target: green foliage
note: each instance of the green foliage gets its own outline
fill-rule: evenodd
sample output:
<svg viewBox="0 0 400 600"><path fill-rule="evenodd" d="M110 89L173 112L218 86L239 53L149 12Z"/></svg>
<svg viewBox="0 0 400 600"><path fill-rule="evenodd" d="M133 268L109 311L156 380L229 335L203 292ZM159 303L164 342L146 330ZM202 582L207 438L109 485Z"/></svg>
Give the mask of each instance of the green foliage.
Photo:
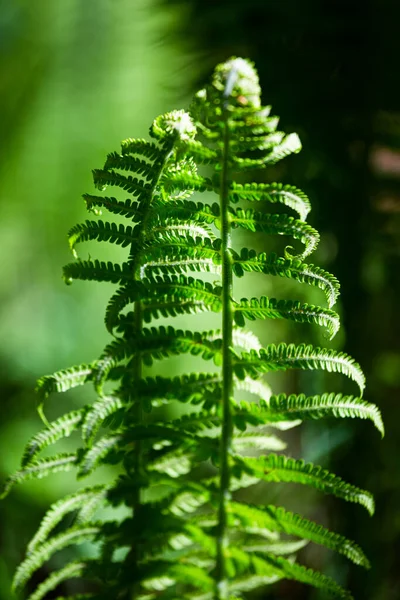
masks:
<svg viewBox="0 0 400 600"><path fill-rule="evenodd" d="M157 117L150 130L151 141L129 139L122 143L121 153L109 153L103 169L93 171L95 186L102 191L108 186L120 188L118 197L85 194L86 207L97 216L104 210L128 223L105 220L87 221L72 228L68 240L77 260L63 268L67 284L76 279L112 282L118 286L106 309L106 327L114 337L96 361L43 377L37 385L42 404L51 394L92 382L97 397L94 402L54 420L27 444L21 468L6 484L4 496L15 483L75 467L79 478L88 476L102 465L118 465L118 475L105 486L89 486L55 503L45 516L14 578L14 589L22 589L35 571L61 549L88 541L101 543L95 558L70 563L47 578L29 598L39 600L65 579L83 576L93 581L99 591L67 598L105 597L152 600L162 594L166 598L227 600L282 579L292 579L320 588L338 599L352 597L328 577L295 563L294 553L310 540L340 553L357 564L367 567L369 562L356 544L301 516L274 506L251 506L231 495L260 481L298 483L363 506L372 514L374 507L372 495L320 467L277 453L286 445L266 427L284 429L311 418L348 417L369 418L383 435L383 426L378 408L360 398L327 392L317 396L272 394L263 375L290 369L322 370L342 374L357 384L362 394L365 382L360 366L345 353L305 344L272 344L263 348L255 334L244 327L247 319L284 319L323 326L332 338L339 328L339 317L332 309L340 290L336 278L317 266L302 262L317 246L320 234L305 221L311 206L307 197L293 185L244 183L235 180L242 172L265 167L300 149L298 136L277 131L278 118L269 116L270 107L261 107L258 79L251 62L234 58L217 67L210 85L196 95L189 113L176 111ZM310 305L296 299L234 298L233 280L251 271L291 279L299 285L312 285L324 291L329 307ZM286 246L283 257L232 247L232 233L239 227L255 232L292 238L304 244L300 253ZM156 362L185 354L210 362L217 370L166 377L146 376L144 369ZM77 258L75 246L86 239L129 247L128 255L122 264ZM214 312L221 316L221 328L209 331L186 330L166 325L144 327L163 317L168 319L200 312ZM75 452L38 460L39 453L78 430L83 438ZM157 406L188 402L199 407L167 422L156 413ZM266 214L247 207L246 201L277 203L296 212L299 219L285 213ZM123 521L107 517L91 521L98 508L114 509L123 506L130 514ZM194 192L217 193L220 204L188 200ZM187 273L209 273L218 278L212 283ZM242 391L257 397L251 402L236 398ZM156 502L150 491L161 488L162 495ZM300 539L280 538L283 533ZM121 201L121 190L130 196Z"/></svg>

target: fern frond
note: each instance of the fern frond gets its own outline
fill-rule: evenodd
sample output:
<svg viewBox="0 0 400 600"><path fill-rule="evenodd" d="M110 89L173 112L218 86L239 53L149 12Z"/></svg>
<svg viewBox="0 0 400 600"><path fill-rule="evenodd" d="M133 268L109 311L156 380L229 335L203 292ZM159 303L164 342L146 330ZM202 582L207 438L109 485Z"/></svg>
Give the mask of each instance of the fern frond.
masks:
<svg viewBox="0 0 400 600"><path fill-rule="evenodd" d="M137 139L129 138L121 141L121 151L122 155L133 155L142 156L152 161L162 161L164 157L162 151L162 147L153 142L143 139Z"/></svg>
<svg viewBox="0 0 400 600"><path fill-rule="evenodd" d="M82 424L82 439L87 445L91 445L97 433L105 419L123 407L124 405L123 401L118 396L103 396L98 399L87 411Z"/></svg>
<svg viewBox="0 0 400 600"><path fill-rule="evenodd" d="M153 220L164 220L168 218L175 219L180 219L183 221L189 220L194 222L212 224L218 221L220 214L220 210L218 204L214 203L209 205L200 202L196 202L189 200L170 200L172 199L163 200L160 198L153 202L151 210L147 221L150 227Z"/></svg>
<svg viewBox="0 0 400 600"><path fill-rule="evenodd" d="M193 174L175 172L165 172L161 179L161 183L166 191L172 193L176 190L191 190L199 192L213 191L214 187L212 181L208 178Z"/></svg>
<svg viewBox="0 0 400 600"><path fill-rule="evenodd" d="M234 451L241 453L249 449L278 451L283 450L287 447L286 443L276 436L271 434L251 432L244 432L235 435L232 443Z"/></svg>
<svg viewBox="0 0 400 600"><path fill-rule="evenodd" d="M183 224L177 227L177 231L172 227L167 226L143 245L143 248L139 254L141 261L143 256L147 260L149 253L151 257L153 251L161 250L164 252L183 252L190 258L192 251L208 251L208 257L216 257L218 252L219 240L214 241L212 237L205 231L204 227L196 228L201 230L201 236L195 229L192 236L190 230L190 225Z"/></svg>
<svg viewBox="0 0 400 600"><path fill-rule="evenodd" d="M281 142L273 147L264 160L264 165L269 165L274 164L289 155L294 153L297 154L302 149L302 145L300 141L299 136L295 133L291 133L293 134L286 135Z"/></svg>
<svg viewBox="0 0 400 600"><path fill-rule="evenodd" d="M207 250L203 251L196 247L191 253L191 258L186 258L180 253L173 254L169 252L166 256L160 251L153 252L150 260L146 257L145 262L141 265L140 276L143 277L147 276L152 277L158 274L163 275L183 274L189 272L206 272L221 275L221 265L217 262L218 254L214 251Z"/></svg>
<svg viewBox="0 0 400 600"><path fill-rule="evenodd" d="M189 413L171 421L170 424L173 428L184 431L193 433L205 431L212 429L221 422L221 416L215 413L215 411L205 410L198 411L200 412Z"/></svg>
<svg viewBox="0 0 400 600"><path fill-rule="evenodd" d="M265 373L295 369L319 370L343 374L355 382L363 393L364 376L358 364L345 353L304 344L272 344L263 348L256 334L244 327L247 319L284 319L323 326L332 338L339 328L339 316L331 309L339 295L339 283L333 275L303 260L318 246L319 233L305 221L311 207L307 196L294 186L275 183L236 183L235 177L278 161L301 148L299 136L278 131L279 119L261 104L261 88L252 62L234 57L217 67L211 82L195 96L190 114L180 109L156 117L149 131L153 141L132 138L122 142L121 152L109 153L102 169L93 170L94 185L103 192L109 186L120 188L117 197L85 194L86 207L98 217L104 209L119 219L85 221L70 229L69 242L74 256L76 244L84 241L107 242L130 249L123 263L78 260L63 269L66 284L76 279L108 282L117 285L106 311L106 325L113 338L96 361L43 377L38 383L39 413L47 426L27 443L20 470L6 482L4 497L14 483L76 468L78 479L105 465L117 466L119 474L106 484L83 488L50 506L15 576L14 589L20 590L54 553L80 543L100 543L99 558L73 562L51 575L32 592L29 600L42 600L67 578L89 576L97 581L94 593L72 593L58 600L158 599L164 595L167 600L233 600L243 593L285 578L311 585L342 600L352 597L328 577L294 563L294 553L310 541L339 552L357 564L368 567L368 561L358 545L297 514L272 506L253 506L232 500L232 494L263 481L298 483L360 505L373 514L373 496L320 467L278 454L286 445L269 428L285 430L311 418L344 417L370 419L383 435L382 419L378 408L359 397L332 393L307 397L303 394L274 395L262 379ZM323 291L329 308L307 304L301 292L297 301L264 297L235 300L234 280L248 272L284 277ZM43 414L43 402L52 392L65 391L91 381L98 396L93 402L48 424ZM171 358L180 363L184 353L214 362L220 372L182 374L170 377L147 376L147 368L156 360ZM240 228L253 232L291 237L297 249L285 244L283 256L233 246L233 230ZM194 314L202 311L221 313L222 328L209 331L182 330L168 325L152 326L154 319ZM79 428L84 444L73 453L37 460L38 453ZM153 409L175 402L197 405L176 418ZM96 511L129 511L129 517L118 513L103 523L92 521ZM279 204L274 215L250 208L248 202ZM188 199L196 192L207 194L203 203ZM208 200L211 194L219 195L219 204ZM250 393L258 397L256 402L245 401Z"/></svg>
<svg viewBox="0 0 400 600"><path fill-rule="evenodd" d="M267 402L272 395L272 391L269 385L264 381L257 379L253 379L250 377L245 377L244 379L236 381L236 389L248 392L259 397Z"/></svg>
<svg viewBox="0 0 400 600"><path fill-rule="evenodd" d="M87 541L91 541L101 532L101 525L95 523L88 525L74 526L67 530L53 537L35 549L18 567L13 580L13 590L18 591L26 584L34 572L40 568L54 553L72 544L79 544Z"/></svg>
<svg viewBox="0 0 400 600"><path fill-rule="evenodd" d="M247 553L255 553L262 554L264 553L283 556L286 555L293 555L309 544L308 540L298 540L296 541L276 541L278 542L270 541L271 542L265 541L253 543L251 544L247 543L243 546L243 550Z"/></svg>
<svg viewBox="0 0 400 600"><path fill-rule="evenodd" d="M75 561L68 564L60 570L54 572L41 583L31 595L26 600L41 600L45 597L47 593L52 591L61 583L72 578L78 578L83 576L86 568L86 563L79 561ZM76 599L76 596L72 597Z"/></svg>
<svg viewBox="0 0 400 600"><path fill-rule="evenodd" d="M41 377L37 382L36 388L35 390L43 400L48 398L52 393L59 392L65 392L73 388L84 384L91 380L94 367L96 363L95 362L88 364L84 364L55 372L51 375Z"/></svg>
<svg viewBox="0 0 400 600"><path fill-rule="evenodd" d="M188 277L182 275L177 277L171 276L157 277L153 280L144 281L145 291L141 299L143 303L143 315L145 322L150 322L152 318L156 318L159 316L175 316L175 314L180 314L202 310L206 310L217 312L221 311L221 288L199 279Z"/></svg>
<svg viewBox="0 0 400 600"><path fill-rule="evenodd" d="M154 166L149 161L140 159L128 154L120 154L116 152L108 153L104 166L104 170L119 169L123 171L129 171L137 174L150 181L151 181L154 176L155 172Z"/></svg>
<svg viewBox="0 0 400 600"><path fill-rule="evenodd" d="M311 463L306 463L302 460L298 460L281 455L270 454L269 456L263 456L258 458L246 457L235 457L235 463L247 473L257 477L264 481L285 482L292 482L310 486L323 492L332 494L347 501L362 504L372 516L374 509L374 503L372 495L363 490L345 482L340 478L319 466L315 466Z"/></svg>
<svg viewBox="0 0 400 600"><path fill-rule="evenodd" d="M126 281L132 281L133 277L132 271L128 264L124 263L121 265L108 261L107 263L96 259L95 261L87 260L88 261L79 260L73 263L66 264L63 269L63 276L66 282L71 284L74 279L87 280L102 282L120 283Z"/></svg>
<svg viewBox="0 0 400 600"><path fill-rule="evenodd" d="M188 474L192 468L191 455L189 457L185 448L181 448L175 451L166 453L165 455L153 461L149 460L149 469L152 471L157 471L164 474L164 473L170 477L175 478Z"/></svg>
<svg viewBox="0 0 400 600"><path fill-rule="evenodd" d="M338 314L332 310L323 308L298 301L286 300L278 300L262 296L259 298L253 298L249 300L245 298L241 299L240 303L234 304L234 318L237 325L242 326L245 324L244 318L251 320L273 318L282 318L302 323L306 322L319 325L326 328L329 334L331 340L340 328L340 323Z"/></svg>
<svg viewBox="0 0 400 600"><path fill-rule="evenodd" d="M127 199L123 202L118 200L114 197L107 197L88 194L84 194L83 197L85 201L88 212L91 212L97 215L101 215L102 213L101 208L105 208L109 212L113 214L129 217L133 221L137 222L142 216L141 212L139 208L139 203L135 200Z"/></svg>
<svg viewBox="0 0 400 600"><path fill-rule="evenodd" d="M88 503L92 503L95 501L98 505L105 496L108 489L108 485L99 485L85 488L63 498L52 505L45 515L37 531L27 547L27 555L30 555L35 549L46 541L50 532L59 524L66 514L81 509Z"/></svg>
<svg viewBox="0 0 400 600"><path fill-rule="evenodd" d="M219 402L221 394L221 378L219 374L213 373L192 373L169 378L159 377L147 378L137 382L137 390L138 396L145 400L149 399L156 405L157 401L164 398L168 400L175 400L196 404L204 402L206 406L208 402L213 400L215 405Z"/></svg>
<svg viewBox="0 0 400 600"><path fill-rule="evenodd" d="M78 428L85 414L85 409L81 409L66 414L54 421L50 423L50 426L36 434L28 443L25 449L21 463L22 468L26 466L36 457L36 455L45 448L68 436Z"/></svg>
<svg viewBox="0 0 400 600"><path fill-rule="evenodd" d="M230 186L229 197L232 203L236 203L240 200L261 202L266 201L272 203L280 203L292 209L297 212L301 221L305 221L311 209L311 205L307 196L302 191L295 187L290 185L284 185L280 183L273 183L269 184L261 183L250 183L242 184L234 182Z"/></svg>
<svg viewBox="0 0 400 600"><path fill-rule="evenodd" d="M121 435L110 435L108 436L103 436L98 442L94 444L87 450L83 454L78 463L78 472L77 477L82 478L91 474L97 466L104 463L110 453L114 450L123 439Z"/></svg>
<svg viewBox="0 0 400 600"><path fill-rule="evenodd" d="M217 248L207 238L203 239L199 238L195 240L189 236L182 236L182 238L174 238L170 236L167 240L162 239L154 240L153 239L150 246L145 246L137 256L136 261L140 266L140 278L146 277L148 268L155 273L163 273L167 274L184 272L190 270L195 270L199 271L203 270L220 273L220 254Z"/></svg>
<svg viewBox="0 0 400 600"><path fill-rule="evenodd" d="M285 214L271 214L259 212L252 209L243 209L239 208L231 211L231 221L234 226L239 227L255 232L260 232L268 234L278 234L292 237L301 241L305 246L304 252L300 253L300 258L303 259L314 251L318 244L320 237L318 231L303 221L294 218Z"/></svg>
<svg viewBox="0 0 400 600"><path fill-rule="evenodd" d="M96 187L102 191L103 191L110 185L119 187L130 193L140 201L147 198L151 192L151 185L131 176L125 176L111 170L95 169L93 172L93 180Z"/></svg>
<svg viewBox="0 0 400 600"><path fill-rule="evenodd" d="M233 269L236 275L240 277L247 271L261 272L266 274L294 279L295 281L320 288L325 292L327 299L329 308L331 308L335 303L339 294L339 284L337 280L333 275L314 265L303 263L298 259L280 258L274 253L269 254L263 253L257 254L256 251L243 248L240 255L234 254L234 260Z"/></svg>
<svg viewBox="0 0 400 600"><path fill-rule="evenodd" d="M253 126L251 129L251 134L246 137L243 134L241 124L237 123L234 123L232 128L233 132L232 138L230 142L230 148L233 153L249 153L249 152L270 150L276 145L281 143L285 134L280 131L269 132L263 131L260 136L260 130L254 132ZM239 125L239 133L237 131ZM235 135L236 132L240 135Z"/></svg>
<svg viewBox="0 0 400 600"><path fill-rule="evenodd" d="M124 225L100 221L92 221L86 220L85 222L74 226L68 233L69 243L71 251L76 255L75 247L77 243L89 240L94 240L113 243L126 247L137 241L137 234L134 227Z"/></svg>
<svg viewBox="0 0 400 600"><path fill-rule="evenodd" d="M218 163L220 157L220 153L217 149L213 149L208 147L197 140L188 140L179 144L179 154L186 156L191 157L199 164L214 164Z"/></svg>
<svg viewBox="0 0 400 600"><path fill-rule="evenodd" d="M280 394L276 396L272 396L266 401L262 401L258 404L242 402L234 409L236 416L247 413L252 416L252 423L265 424L270 424L276 421L292 420L317 419L326 417L370 419L383 437L384 427L381 415L377 406L357 397L331 393L307 397L303 394L295 395Z"/></svg>
<svg viewBox="0 0 400 600"><path fill-rule="evenodd" d="M193 565L181 563L172 565L168 563L151 565L153 573L151 578L145 579L142 584L145 589L162 591L174 585L176 581L204 591L211 591L214 586L214 580L202 569Z"/></svg>
<svg viewBox="0 0 400 600"><path fill-rule="evenodd" d="M13 474L5 483L0 499L2 499L7 496L10 490L14 485L30 479L39 479L58 472L71 470L76 464L77 458L75 453L71 454L64 453L56 455L56 456L30 462L27 466Z"/></svg>
<svg viewBox="0 0 400 600"><path fill-rule="evenodd" d="M268 583L282 578L301 582L322 590L335 597L341 600L353 600L351 594L345 590L329 577L281 557L270 555L265 555L261 558L257 556L246 557L245 553L237 548L230 550L236 561L243 565L247 563L247 576L240 578L231 585L231 592L246 591L254 588L249 586L255 584L255 587L259 587L265 581Z"/></svg>
<svg viewBox="0 0 400 600"><path fill-rule="evenodd" d="M205 360L213 359L215 364L219 367L221 354L220 349L221 344L220 339L215 339L218 335L216 331L206 332L197 332L177 330L170 326L166 327L161 326L157 328L145 328L134 338L121 338L117 339L106 347L103 354L103 358L111 357L115 360L121 360L140 352L142 357L146 364L152 364L152 359L161 359L170 355L178 355L184 353L201 356ZM120 332L125 332L130 330L132 326L129 319L126 323L121 316L117 329Z"/></svg>
<svg viewBox="0 0 400 600"><path fill-rule="evenodd" d="M234 358L234 370L237 377L243 379L247 373L251 376L267 372L291 369L318 369L343 374L356 382L362 394L365 386L365 377L359 365L350 356L345 353L304 344L297 345L291 344L281 344L277 346L273 344L259 351L250 351Z"/></svg>
<svg viewBox="0 0 400 600"><path fill-rule="evenodd" d="M281 533L297 536L304 539L326 547L342 554L355 563L363 566L369 569L370 563L358 545L344 537L330 531L324 527L304 518L298 514L287 511L281 507L269 506L261 507L235 502L230 502L229 511L238 518L241 524L247 528L263 528Z"/></svg>
<svg viewBox="0 0 400 600"><path fill-rule="evenodd" d="M269 152L261 152L261 158L242 158L236 155L231 158L234 168L238 170L259 169L269 165L274 164L292 153L298 153L302 147L298 135L293 133L288 135L283 138L282 142L272 147Z"/></svg>
<svg viewBox="0 0 400 600"><path fill-rule="evenodd" d="M168 241L176 242L178 238L186 238L188 241L193 240L195 245L197 241L206 239L213 243L215 236L210 227L204 223L199 223L189 219L184 222L178 219L173 219L172 217L168 217L163 220L159 219L150 223L146 231L146 243L150 244Z"/></svg>

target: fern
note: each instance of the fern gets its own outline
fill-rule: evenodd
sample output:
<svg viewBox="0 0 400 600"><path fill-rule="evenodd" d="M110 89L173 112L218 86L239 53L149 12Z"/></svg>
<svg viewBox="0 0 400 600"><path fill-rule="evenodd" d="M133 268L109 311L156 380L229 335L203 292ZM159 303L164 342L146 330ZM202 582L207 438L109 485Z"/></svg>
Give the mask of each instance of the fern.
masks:
<svg viewBox="0 0 400 600"><path fill-rule="evenodd" d="M298 136L277 131L278 121L260 102L260 87L252 63L236 57L217 67L210 84L195 96L189 112L175 111L156 118L150 129L151 141L133 138L123 141L121 151L108 154L103 168L93 171L95 187L102 193L83 195L88 209L96 218L74 226L69 233L69 243L76 260L64 268L64 280L105 281L117 286L106 309L105 325L113 337L97 360L43 377L38 383L39 409L46 426L27 443L20 470L6 482L3 497L16 483L74 468L81 479L104 465L116 465L118 474L105 485L90 485L56 502L45 515L13 580L18 591L53 554L71 545L93 542L99 547L92 557L70 562L40 583L27 600L42 600L64 580L79 577L92 581L97 592L65 596L71 598L154 600L162 595L170 600L227 600L286 578L309 584L336 598L348 599L352 596L328 577L297 564L294 554L308 542L320 544L367 568L370 563L356 543L280 506L254 506L238 500L234 494L260 481L300 484L363 506L372 514L374 507L372 495L322 468L279 453L287 446L273 431L288 429L306 420L328 417L369 419L383 435L383 424L378 408L362 398L365 382L361 367L345 353L304 343L262 346L256 335L244 326L258 319L283 319L322 326L331 339L339 329L339 316L332 308L340 292L337 277L304 260L317 248L319 233L305 221L311 208L308 196L291 184L240 182L241 174L264 168L301 149ZM291 369L324 370L346 376L359 387L360 397L328 392L317 395L271 393L265 374ZM236 298L234 281L250 272L292 280L294 291L310 285L323 291L326 305L311 305L298 298ZM94 385L96 400L49 423L42 412L49 396L85 384ZM240 229L293 240L298 250L287 244L280 255L233 246L235 230ZM203 370L162 377L144 371L155 362L187 354L209 362ZM118 245L127 249L123 263L78 259L77 247L88 240ZM201 312L218 314L220 326L207 332L171 326L170 319ZM76 451L40 459L40 454L76 430ZM187 413L166 422L155 411L159 406L189 404ZM107 508L106 517L91 521L98 508ZM117 196L102 194L108 186L122 189ZM115 509L122 506L129 514L119 521ZM255 202L267 204L272 213L254 208ZM150 487L160 492L157 500L149 493ZM190 198L206 192L206 200ZM220 201L207 200L213 193ZM251 393L253 401L240 397ZM163 317L168 323L156 324Z"/></svg>

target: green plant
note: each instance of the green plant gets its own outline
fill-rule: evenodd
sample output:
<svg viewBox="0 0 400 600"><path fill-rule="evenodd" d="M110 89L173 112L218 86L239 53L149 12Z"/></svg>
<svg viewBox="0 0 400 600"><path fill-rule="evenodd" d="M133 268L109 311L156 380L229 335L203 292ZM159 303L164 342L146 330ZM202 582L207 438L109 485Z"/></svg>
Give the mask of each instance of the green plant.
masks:
<svg viewBox="0 0 400 600"><path fill-rule="evenodd" d="M295 425L302 419L329 417L368 417L383 434L379 410L359 397L327 393L317 396L272 394L262 378L265 373L290 369L319 369L341 373L352 379L363 393L364 378L360 367L345 353L309 345L279 344L262 348L255 334L245 328L245 319L287 319L321 325L332 338L339 326L338 316L332 309L340 288L334 276L303 260L317 247L319 235L305 220L310 209L308 198L293 186L279 184L237 183L235 175L267 166L300 149L299 137L277 132L277 119L261 106L258 78L250 62L235 58L217 67L210 85L196 95L190 113L175 111L157 118L149 132L154 141L124 140L121 154L110 153L103 169L94 171L94 184L101 190L114 185L130 193L130 199L85 194L88 209L99 215L102 208L132 224L95 220L75 226L70 233L71 249L84 240L106 241L130 248L128 260L121 264L81 259L63 268L67 283L75 279L114 282L118 287L106 310L106 327L115 336L98 360L39 379L38 390L43 402L51 394L92 382L97 400L50 423L27 444L20 470L6 483L6 494L14 483L74 468L82 478L104 464L118 465L120 474L108 483L85 488L52 505L28 548L27 556L16 572L14 585L17 590L58 550L90 540L100 542L97 558L80 559L51 574L28 598L39 600L66 578L83 577L97 581L97 591L67 597L80 598L153 600L159 597L226 600L283 578L294 579L323 589L340 599L352 597L328 577L301 566L293 560L294 552L309 540L338 551L357 564L369 566L361 549L349 540L281 507L249 505L232 494L259 481L301 483L373 510L372 495L317 466L279 454L248 456L248 449L275 450L280 444L267 428ZM328 309L298 301L265 298L234 300L233 279L251 271L295 280L301 284L318 287L326 294ZM243 248L238 252L232 245L232 233L235 228L293 237L305 246L300 254L287 245L283 257ZM169 377L147 376L143 369L158 360L187 353L211 361L219 368ZM154 319L212 310L223 317L220 329L202 332L176 329L170 326L147 327ZM83 445L74 452L38 459L39 452L76 430L81 432ZM184 415L166 422L157 415L157 407L174 401L196 406ZM93 518L98 508L122 506L131 511L124 520ZM278 204L298 213L299 219L280 211L269 215L252 209L257 200ZM220 204L189 201L192 192L218 193ZM188 275L190 271L206 273L202 280ZM64 517L74 514L74 525L66 526ZM280 534L297 536L299 541L280 539ZM257 401L242 400L248 393L257 396Z"/></svg>

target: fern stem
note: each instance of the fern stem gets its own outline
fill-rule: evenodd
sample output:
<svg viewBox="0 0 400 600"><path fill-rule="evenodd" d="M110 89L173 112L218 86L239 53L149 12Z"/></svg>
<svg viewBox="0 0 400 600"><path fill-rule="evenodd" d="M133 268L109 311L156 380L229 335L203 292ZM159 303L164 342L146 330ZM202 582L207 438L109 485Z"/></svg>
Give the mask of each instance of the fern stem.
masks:
<svg viewBox="0 0 400 600"><path fill-rule="evenodd" d="M137 484L141 477L143 466L143 449L141 440L137 440L135 446L133 463L135 476ZM134 487L133 504L133 514L136 521L140 519L142 496L140 484ZM142 310L141 301L136 301L134 307L134 324L136 332L141 332L143 325ZM139 352L134 358L133 363L133 377L135 382L139 382L142 377L142 358ZM140 397L135 397L135 409L134 416L136 425L143 423L143 411ZM132 560L135 573L136 572L141 558L141 550L139 542L135 542L132 551ZM134 584L131 598L134 600L140 594L140 582Z"/></svg>
<svg viewBox="0 0 400 600"><path fill-rule="evenodd" d="M221 175L220 200L221 228L222 286L222 376L223 380L222 393L222 427L220 447L220 491L218 521L216 572L216 600L227 600L229 596L225 553L228 546L228 524L227 505L230 499L230 473L229 456L231 451L233 426L232 427L231 399L233 395L233 368L231 351L233 332L233 318L232 295L233 280L231 248L231 226L228 208L229 176L229 136L228 113L225 107L224 119L223 157Z"/></svg>
<svg viewBox="0 0 400 600"><path fill-rule="evenodd" d="M156 188L158 184L164 168L172 152L176 137L176 134L164 143L164 154L162 160L159 161L159 165L153 180L151 190L146 201L142 207L143 213L143 217L138 228L138 238L139 242L136 247L139 248L144 237L151 203ZM134 456L134 471L136 479L136 484L141 479L144 467L143 460L143 443L139 440L136 442ZM143 314L141 301L139 300L134 303L134 329L137 335L141 334L143 327ZM135 521L139 521L142 503L142 491L140 485L136 485L133 500L133 512ZM133 375L133 381L137 383L142 379L142 357L139 352L133 359L132 367ZM135 396L135 411L134 416L136 425L140 425L143 421L144 417L142 403L140 397ZM141 559L141 550L140 545L136 542L132 550L133 573L137 573ZM134 584L130 600L134 600L140 593L140 582ZM134 273L134 279L141 280L140 269L137 264ZM131 255L135 251L135 246L132 244ZM134 262L138 257L134 255Z"/></svg>

